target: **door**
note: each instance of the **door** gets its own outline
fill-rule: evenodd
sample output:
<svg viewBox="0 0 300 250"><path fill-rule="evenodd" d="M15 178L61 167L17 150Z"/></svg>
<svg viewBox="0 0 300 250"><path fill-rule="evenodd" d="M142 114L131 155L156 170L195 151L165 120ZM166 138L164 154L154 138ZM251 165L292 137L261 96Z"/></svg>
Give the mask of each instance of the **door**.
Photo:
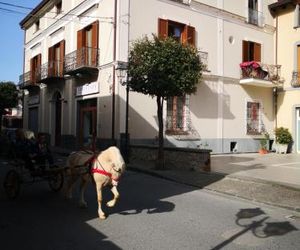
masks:
<svg viewBox="0 0 300 250"><path fill-rule="evenodd" d="M296 138L297 146L297 153L300 153L300 108L299 108L297 109L296 110L296 137L297 139Z"/></svg>
<svg viewBox="0 0 300 250"><path fill-rule="evenodd" d="M36 107L33 108L29 108L28 121L28 126L29 130L33 131L36 135L38 131L38 108Z"/></svg>
<svg viewBox="0 0 300 250"><path fill-rule="evenodd" d="M94 107L82 107L80 111L80 126L79 135L80 145L83 147L93 147L94 140L96 136L96 127L97 121L96 116L97 112L97 108L93 106Z"/></svg>

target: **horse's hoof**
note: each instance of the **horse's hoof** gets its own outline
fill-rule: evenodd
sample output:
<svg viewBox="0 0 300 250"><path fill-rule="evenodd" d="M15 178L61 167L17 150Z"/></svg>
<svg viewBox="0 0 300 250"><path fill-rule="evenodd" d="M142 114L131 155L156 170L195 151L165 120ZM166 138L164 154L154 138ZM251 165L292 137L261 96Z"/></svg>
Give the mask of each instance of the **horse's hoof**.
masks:
<svg viewBox="0 0 300 250"><path fill-rule="evenodd" d="M113 200L108 202L105 204L109 207L114 207L116 202Z"/></svg>
<svg viewBox="0 0 300 250"><path fill-rule="evenodd" d="M106 218L105 214L99 214L99 219L101 220L105 220Z"/></svg>

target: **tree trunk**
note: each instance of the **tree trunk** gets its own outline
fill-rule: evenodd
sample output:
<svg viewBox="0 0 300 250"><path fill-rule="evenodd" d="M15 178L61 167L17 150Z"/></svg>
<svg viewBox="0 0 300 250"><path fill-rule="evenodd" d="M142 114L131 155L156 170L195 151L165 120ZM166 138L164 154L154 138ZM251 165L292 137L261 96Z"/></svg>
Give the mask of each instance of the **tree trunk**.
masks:
<svg viewBox="0 0 300 250"><path fill-rule="evenodd" d="M157 112L159 129L158 138L159 142L158 149L158 156L156 164L156 168L159 169L164 169L164 147L163 128L163 99L161 96L157 96Z"/></svg>

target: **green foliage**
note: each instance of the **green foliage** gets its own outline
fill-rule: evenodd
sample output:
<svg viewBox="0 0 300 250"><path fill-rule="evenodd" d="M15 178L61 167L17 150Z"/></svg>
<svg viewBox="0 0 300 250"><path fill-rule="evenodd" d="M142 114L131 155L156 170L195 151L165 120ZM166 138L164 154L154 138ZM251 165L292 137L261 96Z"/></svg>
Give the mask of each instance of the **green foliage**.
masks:
<svg viewBox="0 0 300 250"><path fill-rule="evenodd" d="M7 108L11 108L16 106L17 104L17 99L18 97L16 85L12 82L7 81L9 82L2 81L1 83L0 81L0 114L3 114L4 109Z"/></svg>
<svg viewBox="0 0 300 250"><path fill-rule="evenodd" d="M268 142L270 138L269 134L267 132L263 133L264 137L261 139L260 140L260 148L266 150L267 148Z"/></svg>
<svg viewBox="0 0 300 250"><path fill-rule="evenodd" d="M147 95L153 96L160 96L165 99L172 96L182 96L186 94L190 94L196 92L196 86L202 74L203 65L200 61L196 48L190 45L180 43L171 38L161 39L154 35L152 40L150 40L146 37L134 43L130 52L128 70L128 74L129 78L128 85L132 91L140 92Z"/></svg>
<svg viewBox="0 0 300 250"><path fill-rule="evenodd" d="M292 138L291 134L288 129L283 127L280 127L275 129L275 139L277 143L282 144L290 144L288 143L292 142Z"/></svg>

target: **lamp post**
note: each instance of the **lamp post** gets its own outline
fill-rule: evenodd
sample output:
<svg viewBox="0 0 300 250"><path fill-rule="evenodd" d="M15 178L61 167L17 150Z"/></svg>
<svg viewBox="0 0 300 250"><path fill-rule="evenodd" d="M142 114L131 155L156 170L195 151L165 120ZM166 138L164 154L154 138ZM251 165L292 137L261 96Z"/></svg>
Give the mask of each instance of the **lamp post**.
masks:
<svg viewBox="0 0 300 250"><path fill-rule="evenodd" d="M128 63L126 62L118 62L116 69L116 73L118 78L119 79L122 86L125 86L126 84L126 102L125 121L125 153L125 162L128 163L129 161L129 155L128 146L129 138L128 125L129 107L129 88L127 83L128 77L127 73ZM126 76L126 80L124 82L123 80Z"/></svg>

